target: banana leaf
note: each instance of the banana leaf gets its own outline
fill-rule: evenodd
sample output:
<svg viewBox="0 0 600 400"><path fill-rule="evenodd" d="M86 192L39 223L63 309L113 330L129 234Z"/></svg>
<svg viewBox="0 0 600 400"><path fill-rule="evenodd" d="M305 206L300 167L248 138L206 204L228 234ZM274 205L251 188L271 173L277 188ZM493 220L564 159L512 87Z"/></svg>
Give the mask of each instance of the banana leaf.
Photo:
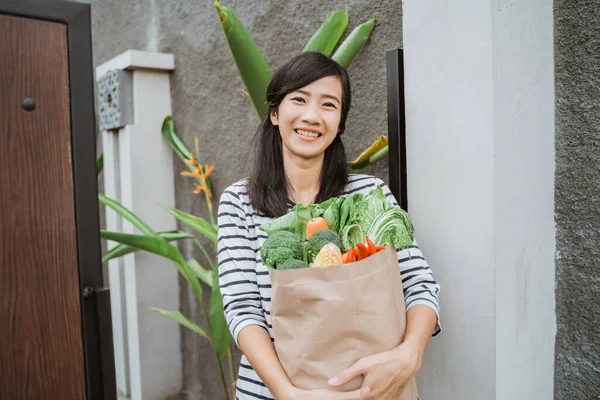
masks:
<svg viewBox="0 0 600 400"><path fill-rule="evenodd" d="M372 32L375 24L375 19L373 18L368 21L356 27L337 49L332 58L342 66L342 67L347 69L361 49L364 47Z"/></svg>
<svg viewBox="0 0 600 400"><path fill-rule="evenodd" d="M352 161L348 163L348 164L353 172L361 171L370 166L371 162L371 157L373 157L373 162L378 161L383 158L387 155L387 150L380 153L383 150L387 148L388 144L388 138L385 136L380 136L376 141L371 144L359 157ZM377 157L373 156L377 155Z"/></svg>
<svg viewBox="0 0 600 400"><path fill-rule="evenodd" d="M153 311L155 311L177 322L183 326L197 333L212 342L210 336L201 328L196 324L191 321L178 311L174 311L166 310L158 308L149 308Z"/></svg>
<svg viewBox="0 0 600 400"><path fill-rule="evenodd" d="M210 300L210 317L211 335L215 351L220 359L226 354L230 346L232 338L229 332L226 320L224 315L224 311L222 299L219 287L218 267L216 265L213 274L212 288Z"/></svg>
<svg viewBox="0 0 600 400"><path fill-rule="evenodd" d="M213 287L213 271L205 268L198 263L195 259L188 259L187 263L190 268L201 281L211 288Z"/></svg>
<svg viewBox="0 0 600 400"><path fill-rule="evenodd" d="M327 18L307 43L303 51L316 51L321 52L330 57L348 25L348 10L346 8L337 11L328 16Z"/></svg>
<svg viewBox="0 0 600 400"><path fill-rule="evenodd" d="M98 197L101 202L114 210L120 215L129 221L143 233L148 236L161 237L151 228L132 212L128 209L115 200L109 198L103 194L99 192Z"/></svg>
<svg viewBox="0 0 600 400"><path fill-rule="evenodd" d="M125 255L130 253L140 251L137 248L122 244L120 244L107 252L103 255L102 260L103 263L108 261ZM158 232L159 236L170 242L183 239L192 239L195 237L193 235L182 231L176 230L171 231L163 232Z"/></svg>
<svg viewBox="0 0 600 400"><path fill-rule="evenodd" d="M218 238L217 236L218 232L214 225L203 219L186 213L169 206L165 205L160 205L182 222L188 225L213 242L216 243Z"/></svg>
<svg viewBox="0 0 600 400"><path fill-rule="evenodd" d="M194 289L200 301L202 301L202 297L203 291L196 276L187 264L178 248L175 247L159 236L150 236L107 231L101 229L101 236L105 239L110 240L133 247L170 259L176 266L181 274L190 284Z"/></svg>
<svg viewBox="0 0 600 400"><path fill-rule="evenodd" d="M174 122L172 116L168 116L164 119L161 131L163 136L173 150L179 157L184 162L190 159L191 152L187 147L176 134L174 130Z"/></svg>
<svg viewBox="0 0 600 400"><path fill-rule="evenodd" d="M101 230L101 234L102 238L120 243L167 258L175 262L183 263L185 262L179 250L174 246L168 243L166 240L159 236L154 237L145 235L133 234Z"/></svg>
<svg viewBox="0 0 600 400"><path fill-rule="evenodd" d="M388 155L389 150L389 146L385 145L387 146L384 147L376 153L372 155L369 159L369 164L373 164L381 160L386 158Z"/></svg>
<svg viewBox="0 0 600 400"><path fill-rule="evenodd" d="M268 113L268 106L266 103L266 90L271 79L272 75L268 65L256 44L239 20L235 13L230 9L220 5L217 0L215 5L219 19L223 29L234 59L254 108L261 122Z"/></svg>
<svg viewBox="0 0 600 400"><path fill-rule="evenodd" d="M172 149L184 163L187 169L192 172L195 172L195 167L185 161L190 160L190 155L191 153L183 141L179 138L174 129L174 122L171 116L167 116L163 122L161 130L163 136ZM208 187L212 190L212 182L211 177L206 177L206 182ZM196 182L200 185L202 183L200 178L195 178Z"/></svg>

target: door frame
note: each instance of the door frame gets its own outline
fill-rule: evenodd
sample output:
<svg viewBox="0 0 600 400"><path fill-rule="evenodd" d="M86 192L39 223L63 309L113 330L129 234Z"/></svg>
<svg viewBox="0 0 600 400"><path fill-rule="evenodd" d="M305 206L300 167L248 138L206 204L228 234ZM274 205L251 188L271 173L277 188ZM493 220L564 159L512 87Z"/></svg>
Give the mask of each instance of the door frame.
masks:
<svg viewBox="0 0 600 400"><path fill-rule="evenodd" d="M91 30L91 5L81 3L60 1L52 2L42 1L4 0L0 3L0 14L66 24L69 74L69 89L73 179L77 249L84 359L86 395L88 399L116 399L117 393L115 373L109 291L103 287L98 196L96 165L96 137L94 115L94 93Z"/></svg>

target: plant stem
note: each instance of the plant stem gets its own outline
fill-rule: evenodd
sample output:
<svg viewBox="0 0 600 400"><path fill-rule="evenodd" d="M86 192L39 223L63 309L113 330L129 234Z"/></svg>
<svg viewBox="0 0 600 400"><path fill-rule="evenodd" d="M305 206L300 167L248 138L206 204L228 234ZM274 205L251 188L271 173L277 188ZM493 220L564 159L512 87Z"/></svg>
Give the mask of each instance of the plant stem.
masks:
<svg viewBox="0 0 600 400"><path fill-rule="evenodd" d="M214 271L215 267L214 262L212 261L205 248L198 240L195 236L193 239L194 243L198 246L209 263L210 266L213 271Z"/></svg>
<svg viewBox="0 0 600 400"><path fill-rule="evenodd" d="M229 369L230 375L230 379L232 383L232 386L235 387L235 378L233 366L232 350L232 346L231 345L227 352L228 358Z"/></svg>
<svg viewBox="0 0 600 400"><path fill-rule="evenodd" d="M225 395L225 400L229 400L229 392L228 388L221 362L217 353L215 352L214 352L218 366Z"/></svg>
<svg viewBox="0 0 600 400"><path fill-rule="evenodd" d="M208 198L209 196L207 194L206 198L207 196L207 203L209 211L210 221L211 221L211 225L214 225L213 209L212 204L212 199L210 199Z"/></svg>

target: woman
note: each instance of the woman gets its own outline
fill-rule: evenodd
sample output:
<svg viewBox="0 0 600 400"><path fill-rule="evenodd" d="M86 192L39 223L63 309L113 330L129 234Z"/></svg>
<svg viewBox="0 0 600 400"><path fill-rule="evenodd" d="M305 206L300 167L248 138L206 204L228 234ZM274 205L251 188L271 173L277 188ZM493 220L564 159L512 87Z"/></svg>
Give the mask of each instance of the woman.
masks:
<svg viewBox="0 0 600 400"><path fill-rule="evenodd" d="M344 393L331 390L301 390L291 384L276 356L270 314L271 287L268 272L261 262L259 250L267 236L257 228L263 223L287 213L295 203L311 204L349 193L367 193L378 185L397 207L396 201L383 181L368 175L348 174L346 157L341 139L351 101L349 78L345 70L327 56L308 51L297 56L284 65L275 73L267 90L269 113L257 131L254 165L249 178L230 185L221 196L218 214L219 236L218 242L219 278L227 322L235 342L243 352L236 393L239 400L252 399L390 399L420 367L422 357L430 337L438 332L438 297L439 288L416 243L409 249L412 257L408 260L408 250L399 251L398 256L404 287L407 312L407 329L404 343L395 349L361 359L353 366L330 380L333 389L358 375L365 375L363 386L357 391Z"/></svg>

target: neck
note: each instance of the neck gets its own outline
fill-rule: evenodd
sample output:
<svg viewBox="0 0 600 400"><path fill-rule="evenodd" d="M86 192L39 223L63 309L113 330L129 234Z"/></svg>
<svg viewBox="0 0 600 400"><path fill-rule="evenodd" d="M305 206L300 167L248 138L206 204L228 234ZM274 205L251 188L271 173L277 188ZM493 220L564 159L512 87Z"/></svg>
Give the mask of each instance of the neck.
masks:
<svg viewBox="0 0 600 400"><path fill-rule="evenodd" d="M315 200L320 188L320 178L324 157L324 153L315 159L304 159L289 153L284 150L283 160L285 173L289 186L291 199L297 203L310 204Z"/></svg>

